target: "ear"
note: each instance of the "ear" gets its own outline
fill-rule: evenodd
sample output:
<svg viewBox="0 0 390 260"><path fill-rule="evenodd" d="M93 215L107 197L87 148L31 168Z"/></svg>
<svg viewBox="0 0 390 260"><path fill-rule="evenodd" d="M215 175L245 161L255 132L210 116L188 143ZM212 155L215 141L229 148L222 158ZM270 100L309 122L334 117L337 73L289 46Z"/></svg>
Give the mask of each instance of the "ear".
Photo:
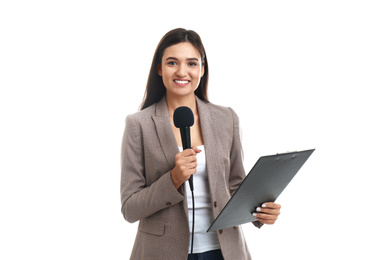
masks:
<svg viewBox="0 0 390 260"><path fill-rule="evenodd" d="M203 77L205 69L204 71L204 67L205 63L203 60L201 68L201 77Z"/></svg>
<svg viewBox="0 0 390 260"><path fill-rule="evenodd" d="M161 64L158 64L157 68L157 72L159 76L162 76L162 73Z"/></svg>

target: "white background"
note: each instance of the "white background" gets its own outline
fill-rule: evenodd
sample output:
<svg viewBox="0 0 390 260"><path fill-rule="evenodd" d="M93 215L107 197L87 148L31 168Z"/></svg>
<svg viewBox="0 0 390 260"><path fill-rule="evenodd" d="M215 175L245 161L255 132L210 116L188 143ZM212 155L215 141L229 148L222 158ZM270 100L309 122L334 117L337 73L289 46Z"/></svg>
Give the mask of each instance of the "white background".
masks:
<svg viewBox="0 0 390 260"><path fill-rule="evenodd" d="M0 259L129 259L137 224L127 224L120 212L119 182L120 178L120 146L126 115L137 111L142 99L153 54L159 40L169 30L179 27L196 30L201 36L207 52L210 69L209 97L213 103L232 107L240 115L246 166L248 172L259 156L312 148L317 149L277 201L283 205L278 223L258 230L249 224L243 226L249 248L255 259L390 259L388 247L390 227L389 193L389 117L390 25L390 9L387 1L301 1L86 1L14 1L8 0L0 3L0 174L0 245Z"/></svg>

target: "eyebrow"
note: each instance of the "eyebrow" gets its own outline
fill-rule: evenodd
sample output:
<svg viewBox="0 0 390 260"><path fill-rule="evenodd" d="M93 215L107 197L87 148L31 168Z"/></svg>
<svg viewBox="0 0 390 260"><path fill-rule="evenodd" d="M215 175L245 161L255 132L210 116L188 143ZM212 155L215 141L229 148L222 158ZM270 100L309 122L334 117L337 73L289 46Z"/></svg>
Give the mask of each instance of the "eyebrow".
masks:
<svg viewBox="0 0 390 260"><path fill-rule="evenodd" d="M199 59L197 58L188 58L185 60L190 61L199 61ZM169 57L165 60L178 60L178 58L174 57Z"/></svg>

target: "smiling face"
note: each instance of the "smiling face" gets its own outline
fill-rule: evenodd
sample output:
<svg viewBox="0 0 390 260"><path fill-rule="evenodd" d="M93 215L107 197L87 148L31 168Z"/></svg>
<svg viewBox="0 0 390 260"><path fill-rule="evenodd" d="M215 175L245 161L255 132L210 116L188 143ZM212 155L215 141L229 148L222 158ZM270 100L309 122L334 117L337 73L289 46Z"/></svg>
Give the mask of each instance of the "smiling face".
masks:
<svg viewBox="0 0 390 260"><path fill-rule="evenodd" d="M194 92L197 88L204 73L204 69L200 53L197 50L190 42L183 42L171 46L165 49L161 63L158 67L158 74L161 76L168 95L174 97L183 97L191 95L194 95Z"/></svg>

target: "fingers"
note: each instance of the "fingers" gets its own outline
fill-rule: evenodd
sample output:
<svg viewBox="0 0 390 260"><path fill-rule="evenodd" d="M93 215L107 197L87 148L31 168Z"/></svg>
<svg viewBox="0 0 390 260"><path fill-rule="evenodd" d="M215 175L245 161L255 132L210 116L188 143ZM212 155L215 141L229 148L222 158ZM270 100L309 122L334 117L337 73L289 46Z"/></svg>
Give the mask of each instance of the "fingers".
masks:
<svg viewBox="0 0 390 260"><path fill-rule="evenodd" d="M184 154L192 155L196 155L196 154L201 152L201 151L198 147L194 146L192 147L187 149L182 152L182 153L185 152L187 152Z"/></svg>
<svg viewBox="0 0 390 260"><path fill-rule="evenodd" d="M261 206L261 207L268 208L281 209L281 205L273 202L266 202L268 203L263 203Z"/></svg>
<svg viewBox="0 0 390 260"><path fill-rule="evenodd" d="M263 203L261 206L256 208L256 212L253 213L253 216L257 218L256 219L262 223L267 224L274 224L278 218L280 214L281 205L271 202L266 202L268 203Z"/></svg>
<svg viewBox="0 0 390 260"><path fill-rule="evenodd" d="M195 156L196 154L195 150L191 148L192 149L187 149L175 155L178 156L182 156L180 155L185 156Z"/></svg>
<svg viewBox="0 0 390 260"><path fill-rule="evenodd" d="M194 146L193 148L192 146L192 149L196 154L201 152L200 148L199 150L198 147Z"/></svg>
<svg viewBox="0 0 390 260"><path fill-rule="evenodd" d="M201 152L201 150L196 147L192 147L191 149L187 149L176 155L176 161L180 160L180 158L182 159L181 163L193 163L192 167L189 168L197 167L197 161L196 154Z"/></svg>
<svg viewBox="0 0 390 260"><path fill-rule="evenodd" d="M177 154L175 158L175 168L177 168L182 173L186 175L192 174L196 172L193 171L196 170L197 165L197 161L195 153L192 149L189 149Z"/></svg>
<svg viewBox="0 0 390 260"><path fill-rule="evenodd" d="M278 217L273 215L269 215L261 213L257 213L256 219L260 222L264 224L266 224L271 225L275 223Z"/></svg>
<svg viewBox="0 0 390 260"><path fill-rule="evenodd" d="M256 212L259 212L265 214L274 215L278 215L280 214L280 210L279 209L263 208L258 207L256 210Z"/></svg>
<svg viewBox="0 0 390 260"><path fill-rule="evenodd" d="M176 154L175 159L175 165L174 169L171 170L171 177L174 184L177 190L185 181L187 181L190 177L190 176L196 173L197 169L197 161L196 154L202 151L197 148L198 147L194 147L191 149L187 149L181 152Z"/></svg>

